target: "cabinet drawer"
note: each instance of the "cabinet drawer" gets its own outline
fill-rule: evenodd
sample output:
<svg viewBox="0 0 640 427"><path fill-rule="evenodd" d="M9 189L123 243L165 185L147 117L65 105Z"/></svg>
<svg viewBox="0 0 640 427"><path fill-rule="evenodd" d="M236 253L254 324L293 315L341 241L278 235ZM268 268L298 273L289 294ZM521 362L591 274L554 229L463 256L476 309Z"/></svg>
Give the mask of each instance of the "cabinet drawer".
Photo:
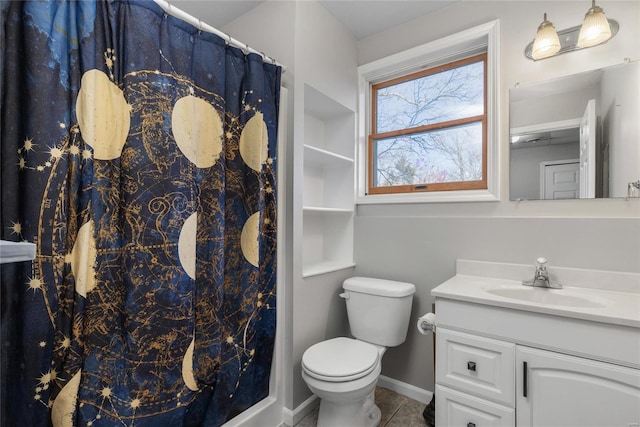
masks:
<svg viewBox="0 0 640 427"><path fill-rule="evenodd" d="M436 379L437 383L506 405L510 407L514 407L515 391L515 344L495 340L440 328L436 332Z"/></svg>
<svg viewBox="0 0 640 427"><path fill-rule="evenodd" d="M515 411L516 410L438 385L436 385L436 427L513 427L515 424Z"/></svg>

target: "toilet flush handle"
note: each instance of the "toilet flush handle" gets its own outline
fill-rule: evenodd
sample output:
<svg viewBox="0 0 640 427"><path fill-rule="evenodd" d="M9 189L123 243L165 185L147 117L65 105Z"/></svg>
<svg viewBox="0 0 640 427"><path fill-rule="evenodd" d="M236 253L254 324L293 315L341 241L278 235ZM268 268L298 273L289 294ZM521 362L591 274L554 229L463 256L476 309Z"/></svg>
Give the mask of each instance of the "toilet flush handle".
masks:
<svg viewBox="0 0 640 427"><path fill-rule="evenodd" d="M349 299L349 297L350 297L348 293L344 292L346 293L343 293L339 294L340 297L345 299Z"/></svg>

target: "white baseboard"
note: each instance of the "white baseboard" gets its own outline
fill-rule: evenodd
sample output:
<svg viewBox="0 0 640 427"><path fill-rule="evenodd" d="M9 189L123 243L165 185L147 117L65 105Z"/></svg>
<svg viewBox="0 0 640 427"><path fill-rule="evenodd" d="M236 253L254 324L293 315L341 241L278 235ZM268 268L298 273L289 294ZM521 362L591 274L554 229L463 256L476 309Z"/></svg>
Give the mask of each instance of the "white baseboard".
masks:
<svg viewBox="0 0 640 427"><path fill-rule="evenodd" d="M306 416L319 406L320 401L318 397L314 395L312 395L298 406L293 411L287 408L283 408L283 422L288 426L294 426L302 420Z"/></svg>
<svg viewBox="0 0 640 427"><path fill-rule="evenodd" d="M419 388L410 384L406 383L381 375L378 380L377 385L393 391L425 404L428 404L431 400L433 396L433 392Z"/></svg>

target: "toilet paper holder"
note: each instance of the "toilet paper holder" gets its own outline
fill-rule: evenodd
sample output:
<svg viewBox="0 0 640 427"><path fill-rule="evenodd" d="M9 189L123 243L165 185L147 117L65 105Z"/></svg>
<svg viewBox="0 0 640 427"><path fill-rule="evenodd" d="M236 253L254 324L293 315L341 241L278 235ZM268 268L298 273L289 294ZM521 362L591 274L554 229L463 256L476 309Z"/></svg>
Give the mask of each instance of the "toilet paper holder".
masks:
<svg viewBox="0 0 640 427"><path fill-rule="evenodd" d="M429 333L436 333L436 317L434 313L430 312L425 314L418 318L416 326L418 330L421 334L425 335Z"/></svg>
<svg viewBox="0 0 640 427"><path fill-rule="evenodd" d="M430 330L431 332L435 332L436 330L436 325L425 320L424 320L420 322L421 329L426 330Z"/></svg>

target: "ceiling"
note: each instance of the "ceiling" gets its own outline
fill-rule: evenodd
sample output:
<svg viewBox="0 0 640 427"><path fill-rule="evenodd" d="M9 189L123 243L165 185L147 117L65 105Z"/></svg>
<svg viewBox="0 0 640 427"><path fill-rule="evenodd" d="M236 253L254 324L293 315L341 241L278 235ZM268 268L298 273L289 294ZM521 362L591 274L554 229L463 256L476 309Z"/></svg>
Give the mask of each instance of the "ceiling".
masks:
<svg viewBox="0 0 640 427"><path fill-rule="evenodd" d="M438 1L434 0L320 0L320 3L358 39L383 31L389 28L406 22L454 3L459 0ZM258 6L265 1L233 0L170 0L171 4L191 15L216 28L221 27Z"/></svg>
<svg viewBox="0 0 640 427"><path fill-rule="evenodd" d="M321 0L320 3L339 21L353 33L356 38L360 39L385 30L394 26L408 22L416 18L447 6L455 1L443 1L389 0L385 1L375 0Z"/></svg>

